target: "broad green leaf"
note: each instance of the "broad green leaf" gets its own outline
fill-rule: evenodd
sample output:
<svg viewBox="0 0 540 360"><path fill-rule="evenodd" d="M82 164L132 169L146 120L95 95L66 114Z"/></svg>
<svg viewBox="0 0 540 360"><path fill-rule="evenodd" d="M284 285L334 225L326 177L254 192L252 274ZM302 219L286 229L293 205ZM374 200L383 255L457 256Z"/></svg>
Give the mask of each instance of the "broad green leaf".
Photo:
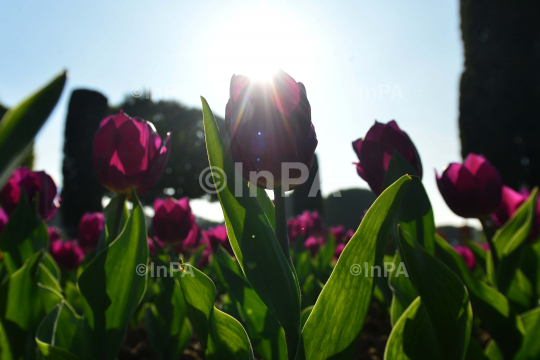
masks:
<svg viewBox="0 0 540 360"><path fill-rule="evenodd" d="M187 306L187 312L202 346L205 350L206 358L211 359L250 360L254 359L253 353L249 339L242 325L234 318L222 312L214 307L214 301L216 294L216 290L212 281L204 273L188 264L183 264L181 273L178 276Z"/></svg>
<svg viewBox="0 0 540 360"><path fill-rule="evenodd" d="M264 212L275 234L275 207L269 197L267 193L264 189L261 189L254 185L248 183L249 189L256 193L257 200L259 204Z"/></svg>
<svg viewBox="0 0 540 360"><path fill-rule="evenodd" d="M230 243L242 269L249 283L265 304L275 316L287 333L297 337L300 327L300 289L293 270L290 266L281 249L271 224L256 198L251 196L247 183L236 171L228 149L224 150L221 138L212 113L206 99L202 98L205 137L210 164L213 168L214 183L223 183L223 174L226 175L228 183L218 194L224 216ZM235 194L235 183L241 184L241 194Z"/></svg>
<svg viewBox="0 0 540 360"><path fill-rule="evenodd" d="M30 205L27 200L26 192L23 190L20 195L20 198L15 210L11 215L8 222L0 235L0 250L2 253L4 263L9 274L12 274L23 265L26 260L40 250L48 248L48 234L46 226L37 211L35 205Z"/></svg>
<svg viewBox="0 0 540 360"><path fill-rule="evenodd" d="M406 310L394 326L388 339L385 351L384 360L440 360L441 358L432 326L429 319L427 312L421 301L420 297L417 297Z"/></svg>
<svg viewBox="0 0 540 360"><path fill-rule="evenodd" d="M301 316L301 328L303 329L313 309L314 305L312 305L307 307L302 311Z"/></svg>
<svg viewBox="0 0 540 360"><path fill-rule="evenodd" d="M537 189L534 189L529 197L529 199L523 203L510 220L500 229L494 234L493 241L497 254L492 254L492 256L497 256L499 261L498 268L495 269L495 279L498 288L504 295L509 288L511 283L514 278L516 270L519 266L523 250L531 228L535 215Z"/></svg>
<svg viewBox="0 0 540 360"><path fill-rule="evenodd" d="M104 229L100 235L99 241L95 251L97 253L101 252L105 247L115 239L110 239L109 235L115 222L116 216L116 210L118 206L123 206L123 209L121 223L121 228L123 229L129 217L129 212L127 208L127 204L125 202L125 198L116 194L107 205L104 209L103 213L106 219ZM122 201L124 204L120 204Z"/></svg>
<svg viewBox="0 0 540 360"><path fill-rule="evenodd" d="M131 215L119 237L97 255L80 276L78 281L78 285L83 301L83 309L84 317L91 331L92 355L100 359L115 359L123 341L130 320L144 293L146 282L146 276L139 276L135 270L137 266L147 265L148 252L145 216L140 203L134 191L132 197L134 205Z"/></svg>
<svg viewBox="0 0 540 360"><path fill-rule="evenodd" d="M532 288L532 299L540 299L540 241L537 241L529 245L527 245L525 250L521 261L520 268L524 276L528 279L531 284Z"/></svg>
<svg viewBox="0 0 540 360"><path fill-rule="evenodd" d="M490 360L504 360L503 356L498 347L496 342L492 339L487 345L484 352L485 356Z"/></svg>
<svg viewBox="0 0 540 360"><path fill-rule="evenodd" d="M392 184L403 175L412 175L413 179L408 187L407 191L402 200L400 207L396 216L396 222L400 224L404 230L410 234L425 248L427 252L433 255L434 251L434 242L435 226L434 217L431 204L421 180L412 166L396 151L389 163L384 180L384 184L385 188ZM398 236L394 232L393 237Z"/></svg>
<svg viewBox="0 0 540 360"><path fill-rule="evenodd" d="M61 278L61 272L60 268L52 256L49 252L46 252L42 260L43 264L49 271L56 280L60 283L62 279Z"/></svg>
<svg viewBox="0 0 540 360"><path fill-rule="evenodd" d="M53 110L61 95L66 79L66 72L63 72L55 78L48 84L17 105L9 109L0 121L0 188L2 188L11 175L12 170L16 168L27 154L32 141Z"/></svg>
<svg viewBox="0 0 540 360"><path fill-rule="evenodd" d="M399 243L401 252L411 279L421 299L433 328L440 351L441 359L446 360L460 360L464 358L467 349L472 327L472 310L467 290L457 275L440 261L431 255L399 226Z"/></svg>
<svg viewBox="0 0 540 360"><path fill-rule="evenodd" d="M471 241L467 241L467 245L473 254L474 256L476 265L480 266L485 272L486 269L486 260L487 254L486 250L485 250L478 245L478 243Z"/></svg>
<svg viewBox="0 0 540 360"><path fill-rule="evenodd" d="M275 318L252 288L244 277L239 266L234 259L229 256L221 247L216 256L218 262L231 298L236 303L240 316L239 321L243 322L250 339L258 353L266 360L272 360L287 359L287 352L284 332Z"/></svg>
<svg viewBox="0 0 540 360"><path fill-rule="evenodd" d="M522 316L522 320L525 328L525 335L523 343L519 351L514 358L514 360L535 360L540 358L540 308L537 308L528 312Z"/></svg>
<svg viewBox="0 0 540 360"><path fill-rule="evenodd" d="M381 194L368 211L355 234L345 247L330 277L320 295L303 329L296 359L300 360L307 359L311 360L324 359L351 359L359 338L366 317L374 286L373 272L368 274L362 273L358 275L357 268L366 264L369 269L373 266L381 266L386 246L392 225L401 200L411 179L409 176L403 176Z"/></svg>
<svg viewBox="0 0 540 360"><path fill-rule="evenodd" d="M159 353L162 359L177 360L181 355L183 350L191 336L191 329L188 321L186 324L187 309L180 285L175 277L168 276L158 278L160 291L145 312L145 323L147 331L147 336L155 350ZM152 257L156 266L163 266L167 267L167 264L156 257Z"/></svg>
<svg viewBox="0 0 540 360"><path fill-rule="evenodd" d="M438 258L456 274L457 274L466 286L468 290L473 310L475 316L480 318L482 325L491 335L497 342L502 352L509 358L513 356L519 348L523 339L524 329L522 322L517 314L512 308L507 298L496 289L477 279L474 275L468 268L462 257L443 239L437 234L435 238Z"/></svg>
<svg viewBox="0 0 540 360"><path fill-rule="evenodd" d="M401 316L410 305L417 297L417 293L409 277L400 270L401 265L406 272L406 267L402 261L398 251L397 250L393 260L394 266L396 270L391 273L388 282L389 282L389 286L393 293L393 296L390 309L390 316L392 325L395 325Z"/></svg>
<svg viewBox="0 0 540 360"><path fill-rule="evenodd" d="M91 346L88 338L85 333L85 321L65 302L61 302L44 318L39 327L36 334L36 341L43 356L48 360L88 360L92 359L91 352Z"/></svg>

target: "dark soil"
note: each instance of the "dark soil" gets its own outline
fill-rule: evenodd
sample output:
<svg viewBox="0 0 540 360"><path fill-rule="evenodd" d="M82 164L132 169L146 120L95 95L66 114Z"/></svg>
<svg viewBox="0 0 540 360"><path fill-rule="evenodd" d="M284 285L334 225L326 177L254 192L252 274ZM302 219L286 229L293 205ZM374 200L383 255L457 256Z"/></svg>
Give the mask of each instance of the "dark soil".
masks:
<svg viewBox="0 0 540 360"><path fill-rule="evenodd" d="M380 306L377 302L372 302L353 359L356 360L382 360L387 340L392 328L390 322L389 318L384 308ZM129 330L117 360L160 360L159 356L153 350L146 337L144 326L140 326ZM194 336L187 347L184 351L182 356L179 360L204 360L204 352L195 336Z"/></svg>

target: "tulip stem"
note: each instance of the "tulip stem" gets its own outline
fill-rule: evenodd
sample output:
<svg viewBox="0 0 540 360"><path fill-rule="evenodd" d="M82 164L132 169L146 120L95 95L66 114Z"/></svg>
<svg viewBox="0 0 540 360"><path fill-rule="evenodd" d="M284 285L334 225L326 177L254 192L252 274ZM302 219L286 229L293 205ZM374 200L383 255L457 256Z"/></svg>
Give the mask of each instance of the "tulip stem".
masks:
<svg viewBox="0 0 540 360"><path fill-rule="evenodd" d="M117 197L118 197L115 210L114 208L114 217L112 227L110 233L109 239L109 243L113 241L117 238L121 231L122 218L123 216L125 206L125 202L127 198L127 194L118 194Z"/></svg>
<svg viewBox="0 0 540 360"><path fill-rule="evenodd" d="M479 219L482 225L484 233L492 255L493 263L495 269L498 269L499 260L497 251L494 244L493 239L495 232L492 225L490 220L486 218L481 218Z"/></svg>
<svg viewBox="0 0 540 360"><path fill-rule="evenodd" d="M291 268L293 267L291 259L288 239L287 224L285 208L285 200L283 191L281 186L274 186L275 210L275 222L276 236L279 244Z"/></svg>

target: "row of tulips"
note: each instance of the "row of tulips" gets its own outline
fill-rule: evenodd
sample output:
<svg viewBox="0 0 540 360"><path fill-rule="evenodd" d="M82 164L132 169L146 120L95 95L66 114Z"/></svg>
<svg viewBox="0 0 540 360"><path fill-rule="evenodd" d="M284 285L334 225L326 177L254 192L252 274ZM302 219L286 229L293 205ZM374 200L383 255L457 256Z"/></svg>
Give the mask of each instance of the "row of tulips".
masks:
<svg viewBox="0 0 540 360"><path fill-rule="evenodd" d="M540 272L536 191L518 193L504 187L496 170L482 156L471 154L463 164L451 164L437 179L443 199L458 216L480 218L489 248L468 241L456 250L436 233L433 210L421 181L423 173L420 157L410 137L393 122L373 125L364 138L352 143L359 159L356 170L378 196L354 233L338 227L326 229L318 213L307 212L287 221L281 177L281 163L298 162L310 168L317 141L305 86L280 70L267 83L233 75L226 112L226 133L220 134L209 106L202 98L205 137L210 165L223 171L230 181L218 193L226 224L201 232L185 199L158 199L155 203L151 239L146 228L146 218L138 198L156 183L165 167L170 149L170 137L161 140L149 122L120 113L103 120L94 140L94 166L103 185L115 194L101 217L91 213L81 220L81 228L77 241L63 241L45 225L57 206L45 174L19 169L12 174L14 160L24 151L60 96L65 80L65 73L5 115L0 124L0 180L6 191L1 200L5 204L4 225L0 238L1 263L0 306L0 354L2 359L116 359L129 327L143 322L151 344L162 359L178 359L194 331L208 359L254 359L257 352L262 359L352 359L373 297L387 307L393 327L385 349L385 359L538 359ZM263 190L271 186L260 176L256 184L247 184L251 172L269 171L274 177L275 205ZM56 264L66 258L81 264L72 272L62 272ZM140 270L146 266L170 269L170 276L159 276ZM481 330L491 337L487 344L479 343ZM233 162L242 163L243 174L238 174ZM392 264L388 272L374 271ZM133 205L130 212L125 204L128 199ZM399 276L404 265L407 276ZM238 184L236 175L246 178Z"/></svg>

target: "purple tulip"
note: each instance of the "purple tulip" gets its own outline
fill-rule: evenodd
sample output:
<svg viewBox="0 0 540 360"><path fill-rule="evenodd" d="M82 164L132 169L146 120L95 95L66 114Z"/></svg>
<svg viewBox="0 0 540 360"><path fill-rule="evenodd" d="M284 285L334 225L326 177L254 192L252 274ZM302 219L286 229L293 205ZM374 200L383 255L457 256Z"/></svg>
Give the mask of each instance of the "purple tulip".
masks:
<svg viewBox="0 0 540 360"><path fill-rule="evenodd" d="M346 234L344 240L345 244L346 242L347 244L354 235L355 233L356 232L351 229L349 229Z"/></svg>
<svg viewBox="0 0 540 360"><path fill-rule="evenodd" d="M98 212L92 213L85 213L81 218L79 223L78 232L78 241L80 246L86 251L90 251L94 249L97 245L101 234L104 228L105 223L105 219L103 214Z"/></svg>
<svg viewBox="0 0 540 360"><path fill-rule="evenodd" d="M196 249L200 244L201 230L198 225L194 220L193 222L190 231L185 239L181 244L182 248L185 249Z"/></svg>
<svg viewBox="0 0 540 360"><path fill-rule="evenodd" d="M437 184L441 194L451 210L458 215L465 218L482 218L488 216L494 212L500 203L503 183L500 176L496 169L483 156L470 153L467 157L462 165L455 163L450 164L445 170L441 176L436 173Z"/></svg>
<svg viewBox="0 0 540 360"><path fill-rule="evenodd" d="M367 182L374 193L380 195L384 189L384 180L389 163L396 150L412 167L421 178L423 173L420 157L414 144L406 133L400 129L396 122L393 120L386 124L383 124L376 121L367 133L365 138L356 140L352 144L360 162L355 163L358 175Z"/></svg>
<svg viewBox="0 0 540 360"><path fill-rule="evenodd" d="M197 264L197 268L201 269L207 267L210 262L210 256L212 255L212 251L208 248L206 248L202 251L202 255Z"/></svg>
<svg viewBox="0 0 540 360"><path fill-rule="evenodd" d="M467 266L472 271L475 267L475 260L474 256L472 252L468 247L464 246L454 246L454 250L460 254L463 259L464 259Z"/></svg>
<svg viewBox="0 0 540 360"><path fill-rule="evenodd" d="M155 199L154 206L155 214L152 220L152 224L154 232L159 240L168 243L175 243L186 239L190 231L195 220L194 216L189 205L189 199L185 197L179 200L170 197L164 200L160 199Z"/></svg>
<svg viewBox="0 0 540 360"><path fill-rule="evenodd" d="M8 221L8 217L4 210L1 207L0 209L0 234L1 234L4 228Z"/></svg>
<svg viewBox="0 0 540 360"><path fill-rule="evenodd" d="M337 258L338 260L340 256L343 251L343 250L346 245L345 243L341 243L336 245L335 250L334 258L337 262Z"/></svg>
<svg viewBox="0 0 540 360"><path fill-rule="evenodd" d="M150 253L154 255L157 255L157 251L156 246L153 240L149 237L147 237L147 242Z"/></svg>
<svg viewBox="0 0 540 360"><path fill-rule="evenodd" d="M302 234L302 225L300 221L296 218L292 218L287 221L287 226L289 242L291 244L295 242Z"/></svg>
<svg viewBox="0 0 540 360"><path fill-rule="evenodd" d="M137 194L141 195L149 191L158 181L166 165L170 151L170 137L169 133L163 142L150 122L137 118L131 118L122 111L116 115L105 118L101 123L99 128L94 137L93 150L93 162L100 181L104 187L117 193L129 193L134 186Z"/></svg>
<svg viewBox="0 0 540 360"><path fill-rule="evenodd" d="M319 213L316 211L313 212L305 211L297 217L301 225L301 233L304 237L315 236L319 236L323 234L324 228L322 220Z"/></svg>
<svg viewBox="0 0 540 360"><path fill-rule="evenodd" d="M330 227L329 230L332 234L336 243L337 243L341 242L344 238L346 234L345 229L343 226L337 226L335 227Z"/></svg>
<svg viewBox="0 0 540 360"><path fill-rule="evenodd" d="M21 189L25 190L29 203L37 196L38 200L37 208L39 213L44 220L48 221L56 214L57 208L56 200L57 192L57 188L52 178L43 171L34 172L22 166L14 171L12 175L0 193L0 201L7 214L10 216L15 209L19 201L21 193Z"/></svg>
<svg viewBox="0 0 540 360"><path fill-rule="evenodd" d="M315 256L324 243L324 238L320 237L311 236L306 239L306 240L304 244L305 248L309 250L312 256Z"/></svg>
<svg viewBox="0 0 540 360"><path fill-rule="evenodd" d="M203 241L207 245L207 249L210 249L214 254L220 245L228 252L232 255L233 251L228 238L227 230L225 225L219 225L214 228L211 228L205 231L202 231Z"/></svg>
<svg viewBox="0 0 540 360"><path fill-rule="evenodd" d="M530 196L530 192L525 189L521 189L519 193L507 186L503 186L500 204L494 214L492 214L492 219L496 227L501 227L514 216L515 213L518 209ZM529 240L535 240L538 236L540 232L540 198L537 200L535 217L529 236Z"/></svg>
<svg viewBox="0 0 540 360"><path fill-rule="evenodd" d="M55 227L48 227L47 229L49 237L49 243L51 243L57 240L61 239L61 231L59 228Z"/></svg>
<svg viewBox="0 0 540 360"><path fill-rule="evenodd" d="M230 138L231 152L234 162L242 163L243 177L249 181L250 172L268 171L273 175L274 185L280 185L282 180L281 169L282 163L302 163L310 169L312 164L314 153L317 143L316 133L311 121L311 110L304 85L296 81L280 69L269 81L263 82L252 80L245 76L233 75L230 87L230 98L227 104L225 123ZM289 178L295 179L300 177L300 169L290 169ZM263 188L268 188L265 177L260 176L256 185Z"/></svg>
<svg viewBox="0 0 540 360"><path fill-rule="evenodd" d="M81 264L84 259L85 255L83 250L79 246L76 241L70 240L68 241L56 240L51 243L51 254L57 263L62 267L66 269L71 271L76 269Z"/></svg>

